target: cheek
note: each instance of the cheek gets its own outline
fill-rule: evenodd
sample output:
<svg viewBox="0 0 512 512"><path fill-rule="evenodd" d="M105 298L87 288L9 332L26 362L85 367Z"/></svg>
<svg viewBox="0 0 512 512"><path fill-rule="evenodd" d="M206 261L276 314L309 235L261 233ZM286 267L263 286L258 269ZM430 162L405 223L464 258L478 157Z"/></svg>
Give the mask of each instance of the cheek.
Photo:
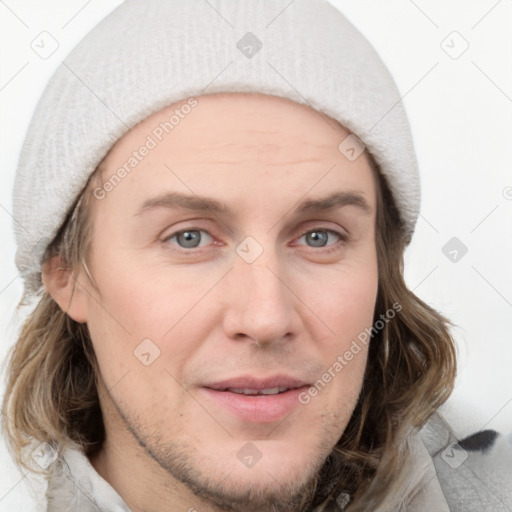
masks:
<svg viewBox="0 0 512 512"><path fill-rule="evenodd" d="M198 301L208 288L211 279L205 280L195 279L179 268L171 272L168 268L149 267L143 262L138 262L132 258L120 258L115 260L104 258L100 267L97 265L93 274L99 285L100 295L95 294L95 300L91 300L92 317L104 324L112 325L116 329L129 333L133 337L151 337L158 339L165 335Z"/></svg>
<svg viewBox="0 0 512 512"><path fill-rule="evenodd" d="M348 267L328 279L327 275L322 283L316 282L315 294L311 293L310 298L312 308L329 329L327 337L317 338L317 346L324 365L311 392L304 397L305 402L319 395L323 395L324 401L330 404L326 409L340 412L351 411L357 400L366 368L367 356L378 288L378 274L376 262L358 268L354 266ZM318 286L323 283L323 289Z"/></svg>
<svg viewBox="0 0 512 512"><path fill-rule="evenodd" d="M107 384L115 383L126 371L131 370L131 380L146 381L148 386L153 386L151 382L167 368L176 379L181 380L186 363L198 349L205 337L205 330L211 323L217 311L206 311L201 300L219 279L214 272L197 280L197 273L180 269L171 272L167 269L154 269L127 258L123 261L122 257L102 258L101 266L95 265L93 272L94 279L100 284L99 293L91 289L87 322L102 374ZM191 323L189 317L196 317L201 314L201 322Z"/></svg>
<svg viewBox="0 0 512 512"><path fill-rule="evenodd" d="M335 271L317 275L314 280L305 277L301 284L301 295L305 301L318 316L319 320L328 327L328 343L333 349L341 350L357 335L372 324L378 288L378 273L376 259L363 265L348 265L341 267Z"/></svg>

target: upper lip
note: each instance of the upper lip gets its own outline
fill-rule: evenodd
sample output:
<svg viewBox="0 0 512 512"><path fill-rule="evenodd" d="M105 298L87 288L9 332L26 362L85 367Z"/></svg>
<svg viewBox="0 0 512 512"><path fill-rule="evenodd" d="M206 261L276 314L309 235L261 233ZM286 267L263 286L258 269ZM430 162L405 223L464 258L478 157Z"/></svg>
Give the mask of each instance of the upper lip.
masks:
<svg viewBox="0 0 512 512"><path fill-rule="evenodd" d="M305 381L289 376L283 375L276 375L263 378L259 378L252 376L241 376L225 380L215 382L204 385L205 387L216 390L225 390L229 388L246 389L260 391L266 389L279 388L296 389L308 385Z"/></svg>

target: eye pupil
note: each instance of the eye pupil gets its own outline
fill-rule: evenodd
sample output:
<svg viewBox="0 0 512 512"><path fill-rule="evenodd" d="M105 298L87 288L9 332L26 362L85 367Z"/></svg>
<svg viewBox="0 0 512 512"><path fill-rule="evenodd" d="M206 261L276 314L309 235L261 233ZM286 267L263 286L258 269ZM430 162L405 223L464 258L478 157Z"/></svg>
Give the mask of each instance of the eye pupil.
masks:
<svg viewBox="0 0 512 512"><path fill-rule="evenodd" d="M196 230L192 230L190 231L184 231L176 235L176 238L179 245L186 248L193 248L198 246L201 240L200 231Z"/></svg>
<svg viewBox="0 0 512 512"><path fill-rule="evenodd" d="M323 231L312 231L306 235L306 238L309 244L310 245L314 247L321 247L325 246L328 241L328 236L327 232Z"/></svg>

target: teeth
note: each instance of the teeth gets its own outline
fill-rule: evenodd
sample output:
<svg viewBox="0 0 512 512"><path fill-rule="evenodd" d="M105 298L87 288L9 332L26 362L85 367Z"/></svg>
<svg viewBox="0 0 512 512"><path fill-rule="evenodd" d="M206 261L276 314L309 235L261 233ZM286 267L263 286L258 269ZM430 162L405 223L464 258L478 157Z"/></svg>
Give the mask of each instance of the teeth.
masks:
<svg viewBox="0 0 512 512"><path fill-rule="evenodd" d="M246 389L236 388L229 388L226 390L239 394L252 395L256 395L260 392L257 390Z"/></svg>
<svg viewBox="0 0 512 512"><path fill-rule="evenodd" d="M261 393L261 394L268 395L272 395L280 393L288 389L286 388L281 388L277 387L275 388L271 388L262 390Z"/></svg>
<svg viewBox="0 0 512 512"><path fill-rule="evenodd" d="M229 388L226 390L238 394L251 395L273 395L281 393L289 389L285 387L276 387L274 388L269 388L261 390L248 389L236 388Z"/></svg>

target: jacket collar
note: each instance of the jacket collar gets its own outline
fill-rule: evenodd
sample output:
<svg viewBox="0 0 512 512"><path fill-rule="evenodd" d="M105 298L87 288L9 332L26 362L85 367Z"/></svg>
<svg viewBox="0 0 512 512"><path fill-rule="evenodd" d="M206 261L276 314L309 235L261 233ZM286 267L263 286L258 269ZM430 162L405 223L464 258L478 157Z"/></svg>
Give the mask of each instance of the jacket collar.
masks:
<svg viewBox="0 0 512 512"><path fill-rule="evenodd" d="M108 482L99 475L86 456L78 445L70 445L62 450L60 457L55 461L49 480L46 494L48 502L47 512L66 512L70 510L77 512L131 512L126 503ZM450 512L438 480L432 459L424 443L419 436L415 435L410 438L410 470L402 473L405 477L400 487L400 491L388 497L384 505L378 510L392 510L396 512L424 512L424 510L434 510L438 512ZM339 505L334 508L341 512L345 507Z"/></svg>
<svg viewBox="0 0 512 512"><path fill-rule="evenodd" d="M72 510L76 512L131 512L125 502L108 482L99 475L79 446L71 445L64 449L55 463L49 481L46 495L48 500L47 512L63 512Z"/></svg>

